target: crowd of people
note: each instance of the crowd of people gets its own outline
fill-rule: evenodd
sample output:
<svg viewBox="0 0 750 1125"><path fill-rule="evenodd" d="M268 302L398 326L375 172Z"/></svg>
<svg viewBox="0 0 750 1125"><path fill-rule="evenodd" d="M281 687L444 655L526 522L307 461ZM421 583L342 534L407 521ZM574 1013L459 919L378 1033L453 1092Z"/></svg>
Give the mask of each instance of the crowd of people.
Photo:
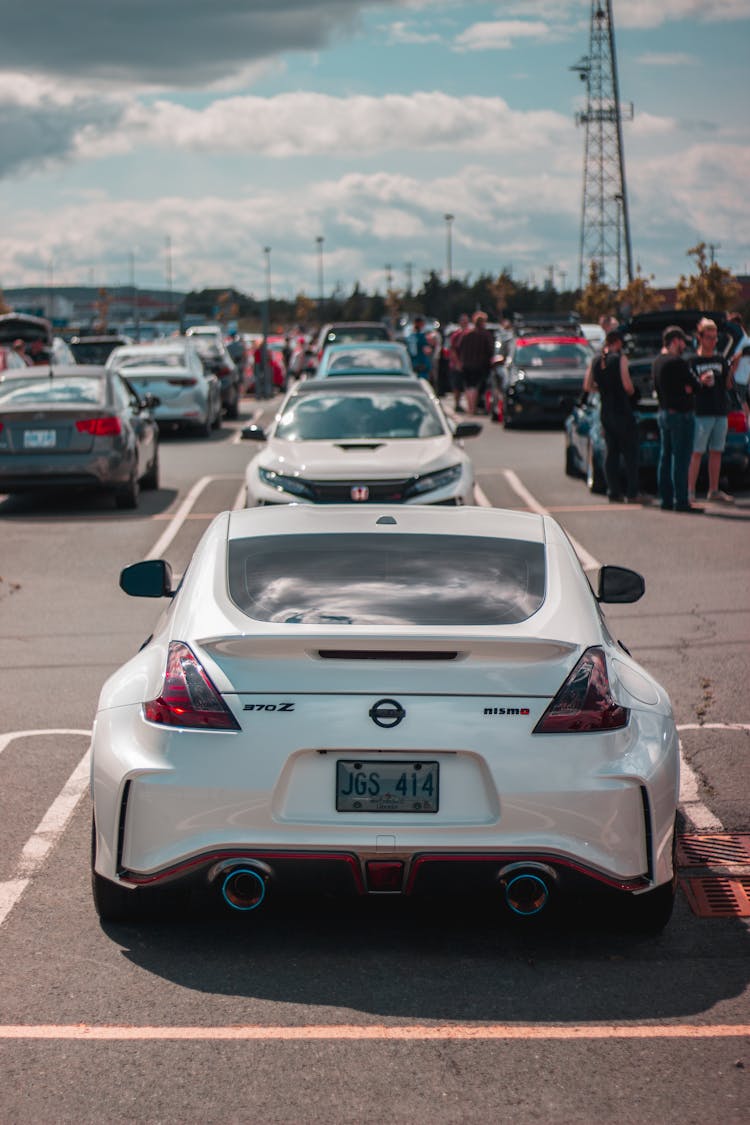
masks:
<svg viewBox="0 0 750 1125"><path fill-rule="evenodd" d="M707 457L708 485L706 500L713 503L732 504L734 498L719 487L721 460L728 432L729 392L735 386L744 412L749 417L748 376L750 369L750 339L739 314L733 312L727 319L729 342L725 352L718 351L718 327L712 319L703 316L696 327L696 350L687 358L684 353L693 342L678 325L667 326L663 334L661 351L652 365L652 378L659 406L660 453L657 474L658 497L661 509L687 513L701 513L705 509L696 503L696 486L703 459ZM608 321L603 349L591 361L584 382L584 395L597 389L601 403L601 421L606 444L605 475L610 502L647 502L638 492L638 433L634 409L638 399L623 350L626 339L615 322ZM625 496L621 490L623 466L626 485Z"/></svg>

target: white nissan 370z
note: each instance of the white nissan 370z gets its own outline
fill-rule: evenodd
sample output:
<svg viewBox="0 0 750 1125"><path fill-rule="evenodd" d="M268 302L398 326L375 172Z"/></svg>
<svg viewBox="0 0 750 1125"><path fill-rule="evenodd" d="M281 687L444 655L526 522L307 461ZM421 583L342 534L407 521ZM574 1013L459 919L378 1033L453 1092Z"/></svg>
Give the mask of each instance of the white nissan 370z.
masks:
<svg viewBox="0 0 750 1125"><path fill-rule="evenodd" d="M299 891L367 895L493 894L510 914L533 917L566 897L592 893L623 910L623 918L646 931L663 928L671 914L675 884L673 854L679 771L678 739L667 692L611 637L598 604L634 602L645 590L641 576L620 566L601 567L594 592L563 529L549 516L475 507L291 505L220 513L208 527L177 590L167 562L138 562L122 571L121 586L128 595L167 598L167 606L146 646L104 683L93 732L93 890L102 919L127 921L168 891L197 889L239 912L253 912L274 896Z"/></svg>

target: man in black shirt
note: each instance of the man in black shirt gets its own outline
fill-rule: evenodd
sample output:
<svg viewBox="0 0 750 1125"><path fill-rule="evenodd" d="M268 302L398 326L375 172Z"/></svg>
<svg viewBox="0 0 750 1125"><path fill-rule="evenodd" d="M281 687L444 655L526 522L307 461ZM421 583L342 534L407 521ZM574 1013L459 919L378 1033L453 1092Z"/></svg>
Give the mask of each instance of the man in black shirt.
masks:
<svg viewBox="0 0 750 1125"><path fill-rule="evenodd" d="M717 349L718 330L714 321L703 317L697 327L698 349L690 364L693 373L697 380L697 388L695 396L695 431L693 451L689 473L689 488L691 497L694 493L703 455L707 452L708 460L708 490L707 497L708 501L732 504L735 498L719 489L721 461L728 430L728 407L727 390L733 385L726 358Z"/></svg>
<svg viewBox="0 0 750 1125"><path fill-rule="evenodd" d="M689 513L704 511L690 504L688 492L688 475L694 442L694 403L697 381L683 355L689 339L678 326L668 326L662 336L664 349L653 363L652 374L659 405L658 417L661 442L657 474L659 498L662 509Z"/></svg>
<svg viewBox="0 0 750 1125"><path fill-rule="evenodd" d="M630 376L628 362L623 352L624 336L616 329L607 332L603 351L591 361L584 380L584 392L599 390L601 423L606 445L605 472L608 500L619 503L622 499L621 477L624 464L626 481L626 502L637 503L646 500L638 494L638 431L631 403L635 390Z"/></svg>

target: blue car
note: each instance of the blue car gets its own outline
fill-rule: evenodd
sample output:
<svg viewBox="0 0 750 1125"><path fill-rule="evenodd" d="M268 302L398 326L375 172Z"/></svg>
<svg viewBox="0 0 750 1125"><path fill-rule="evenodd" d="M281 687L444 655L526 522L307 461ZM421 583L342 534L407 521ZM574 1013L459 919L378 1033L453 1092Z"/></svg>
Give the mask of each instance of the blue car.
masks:
<svg viewBox="0 0 750 1125"><path fill-rule="evenodd" d="M565 421L565 471L568 476L584 477L591 492L602 495L606 492L606 480L604 470L606 446L600 415L600 399L598 393L592 393L585 404L577 403ZM638 360L630 362L630 372L640 397L635 412L639 436L639 465L643 483L654 485L659 458L660 440L658 421L658 405L651 382L651 361ZM722 474L736 484L747 484L750 462L750 437L745 416L735 392L731 392L729 430L722 460Z"/></svg>

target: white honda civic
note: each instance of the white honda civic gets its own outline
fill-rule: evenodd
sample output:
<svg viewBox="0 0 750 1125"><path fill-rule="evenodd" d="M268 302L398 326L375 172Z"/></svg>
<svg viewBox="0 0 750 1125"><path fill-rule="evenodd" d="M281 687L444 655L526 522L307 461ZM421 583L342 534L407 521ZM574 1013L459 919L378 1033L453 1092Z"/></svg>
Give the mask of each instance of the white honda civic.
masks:
<svg viewBox="0 0 750 1125"><path fill-rule="evenodd" d="M675 887L673 850L678 787L678 740L669 699L663 688L611 637L598 603L637 601L644 579L629 569L605 565L593 590L564 531L550 516L475 507L292 505L220 513L205 533L176 591L166 561L139 562L122 571L121 586L127 594L170 599L149 641L102 688L93 734L93 889L101 918L127 920L169 892L194 890L242 913L258 909L268 898L297 890L374 895L490 895L515 916L533 916L568 898L592 891L640 928L658 930L670 917Z"/></svg>
<svg viewBox="0 0 750 1125"><path fill-rule="evenodd" d="M474 503L474 469L461 441L482 431L479 422L451 423L428 383L415 377L361 376L309 380L296 385L285 398L268 433L256 424L243 429L243 438L265 443L246 468L247 506L296 503L379 503L464 505Z"/></svg>

